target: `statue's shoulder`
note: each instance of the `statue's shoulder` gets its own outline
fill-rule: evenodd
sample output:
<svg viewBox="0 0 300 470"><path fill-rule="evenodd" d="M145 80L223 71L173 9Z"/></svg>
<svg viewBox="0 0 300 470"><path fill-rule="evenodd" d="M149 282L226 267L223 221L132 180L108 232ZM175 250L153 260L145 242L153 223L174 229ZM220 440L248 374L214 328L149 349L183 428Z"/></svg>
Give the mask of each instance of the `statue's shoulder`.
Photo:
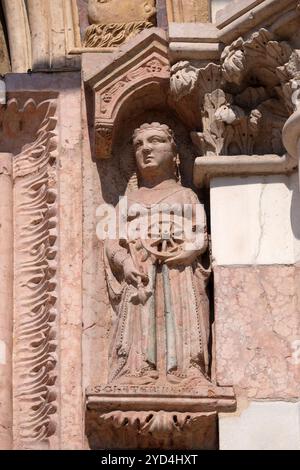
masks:
<svg viewBox="0 0 300 470"><path fill-rule="evenodd" d="M127 193L125 197L130 201L135 202L139 200L142 193L140 188L138 189L132 190Z"/></svg>
<svg viewBox="0 0 300 470"><path fill-rule="evenodd" d="M196 203L200 204L199 198L198 197L196 193L190 188L182 186L183 191L182 195L184 195L184 198L187 199L188 199L188 201L192 203Z"/></svg>

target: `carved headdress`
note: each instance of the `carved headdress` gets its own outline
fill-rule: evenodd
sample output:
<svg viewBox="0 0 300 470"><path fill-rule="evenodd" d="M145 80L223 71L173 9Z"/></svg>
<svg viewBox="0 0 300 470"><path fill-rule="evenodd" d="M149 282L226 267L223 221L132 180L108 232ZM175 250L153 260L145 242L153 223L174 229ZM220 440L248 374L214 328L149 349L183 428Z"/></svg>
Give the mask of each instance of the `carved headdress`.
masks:
<svg viewBox="0 0 300 470"><path fill-rule="evenodd" d="M165 124L161 124L157 122L152 122L154 123L146 123L142 124L139 128L135 129L134 133L133 134L133 140L135 139L138 134L144 130L153 129L155 129L163 131L168 137L170 141L176 145L175 143L175 139L174 132Z"/></svg>
<svg viewBox="0 0 300 470"><path fill-rule="evenodd" d="M170 127L165 124L162 124L158 122L153 122L151 123L143 123L140 127L135 129L133 133L133 142L137 138L138 134L146 130L150 129L163 131L172 145L172 147L174 154L174 158L176 155L176 160L174 161L176 166L176 175L178 180L180 181L180 177L179 168L180 162L179 157L177 152L177 148L175 140L175 136L173 131ZM138 180L136 170L136 162L133 154L132 157L132 165L129 166L134 168L133 173L128 183L128 191L134 190L138 188Z"/></svg>

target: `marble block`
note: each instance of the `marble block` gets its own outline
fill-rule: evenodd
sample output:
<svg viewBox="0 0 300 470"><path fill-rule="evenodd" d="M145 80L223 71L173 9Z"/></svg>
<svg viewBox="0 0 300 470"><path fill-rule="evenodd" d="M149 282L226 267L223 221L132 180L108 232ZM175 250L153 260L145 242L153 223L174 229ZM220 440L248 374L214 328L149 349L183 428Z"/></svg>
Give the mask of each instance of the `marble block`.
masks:
<svg viewBox="0 0 300 470"><path fill-rule="evenodd" d="M214 263L218 265L232 265L293 264L300 260L300 218L299 213L300 199L299 186L296 173L291 176L279 175L239 177L222 177L214 178L211 182L211 213L212 251Z"/></svg>
<svg viewBox="0 0 300 470"><path fill-rule="evenodd" d="M251 402L247 409L244 409L241 414L228 415L223 414L219 415L219 440L220 450L300 450L300 444L299 403L275 402Z"/></svg>
<svg viewBox="0 0 300 470"><path fill-rule="evenodd" d="M299 289L300 273L299 268L284 266L261 266L259 267L217 267L214 272L215 313L216 366L217 382L220 387L230 385L235 388L236 394L261 399L299 399L300 359L300 318Z"/></svg>

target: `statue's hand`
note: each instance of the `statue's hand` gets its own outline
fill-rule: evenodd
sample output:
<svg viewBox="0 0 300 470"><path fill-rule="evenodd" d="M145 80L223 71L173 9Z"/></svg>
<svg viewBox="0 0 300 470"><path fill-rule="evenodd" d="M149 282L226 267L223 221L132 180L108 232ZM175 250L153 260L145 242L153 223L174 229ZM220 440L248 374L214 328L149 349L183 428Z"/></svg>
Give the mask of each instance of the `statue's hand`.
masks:
<svg viewBox="0 0 300 470"><path fill-rule="evenodd" d="M123 266L124 274L124 278L127 284L137 287L142 283L146 286L148 284L149 280L148 276L136 269L135 265L130 257L129 257L125 259Z"/></svg>
<svg viewBox="0 0 300 470"><path fill-rule="evenodd" d="M194 262L201 252L202 251L196 250L183 250L177 255L166 260L165 263L169 268L180 266L189 266Z"/></svg>

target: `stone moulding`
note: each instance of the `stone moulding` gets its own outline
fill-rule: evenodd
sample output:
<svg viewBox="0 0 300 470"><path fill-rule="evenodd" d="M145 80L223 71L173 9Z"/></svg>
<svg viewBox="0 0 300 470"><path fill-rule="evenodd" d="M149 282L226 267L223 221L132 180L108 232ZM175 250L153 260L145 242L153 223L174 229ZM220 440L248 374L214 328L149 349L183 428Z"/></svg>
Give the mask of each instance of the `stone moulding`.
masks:
<svg viewBox="0 0 300 470"><path fill-rule="evenodd" d="M15 113L15 123L19 120L19 133L21 129L20 122L25 119L34 121L31 116L38 116L40 121L36 123L38 127L31 143L24 145L20 153L15 155L13 163L14 193L15 245L14 251L15 289L14 348L14 426L15 432L14 445L16 449L48 449L57 439L57 423L58 419L56 382L58 377L57 364L57 284L56 280L57 262L57 219L56 168L55 164L57 143L55 130L57 125L56 110L56 100L35 101L30 99L22 106L18 105L18 101L14 99L7 103L7 109L13 106Z"/></svg>
<svg viewBox="0 0 300 470"><path fill-rule="evenodd" d="M159 390L146 392L138 390L131 391L129 385L128 393L122 392L113 392L97 391L97 387L91 390L87 390L87 409L97 409L103 412L109 412L116 408L121 411L126 411L134 409L137 411L159 411L163 410L167 412L175 409L179 412L187 412L192 411L197 412L228 411L234 411L236 406L236 401L232 387L217 387L212 384L211 387L198 388L188 392L174 389L168 393ZM99 388L105 390L110 387L105 386Z"/></svg>
<svg viewBox="0 0 300 470"><path fill-rule="evenodd" d="M297 161L288 154L283 156L273 155L240 155L236 156L206 157L197 157L195 161L194 170L194 185L199 188L209 186L209 182L212 177L240 175L259 175L282 174L292 173L297 167Z"/></svg>
<svg viewBox="0 0 300 470"><path fill-rule="evenodd" d="M114 386L97 386L87 390L87 434L93 436L93 433L98 436L98 445L105 445L107 435L113 434L118 440L118 445L123 442L125 447L140 446L146 448L154 445L164 448L174 448L184 446L184 448L215 448L216 420L218 412L231 412L236 410L236 401L233 389L229 387L217 387L211 383L211 386L205 386L192 390L177 390L170 388L156 386L152 387ZM124 430L130 434L131 443L124 441Z"/></svg>
<svg viewBox="0 0 300 470"><path fill-rule="evenodd" d="M120 49L120 52L111 58L108 64L107 63L98 70L93 69L94 55L91 60L92 64L84 64L84 74L86 83L92 88L94 96L94 154L96 158L110 158L118 119L121 111L133 100L135 93L146 94L149 86L155 85L159 88L164 82L167 86L170 76L167 43L164 33L155 28L144 31Z"/></svg>
<svg viewBox="0 0 300 470"><path fill-rule="evenodd" d="M270 30L275 32L292 21L299 17L298 0L248 0L250 1L241 0L236 2L232 2L218 13L216 23L199 23L191 24L169 22L170 54L171 62L173 63L179 60L218 60L222 53L224 46L229 44L241 35L251 34L254 31L263 23L271 25Z"/></svg>

